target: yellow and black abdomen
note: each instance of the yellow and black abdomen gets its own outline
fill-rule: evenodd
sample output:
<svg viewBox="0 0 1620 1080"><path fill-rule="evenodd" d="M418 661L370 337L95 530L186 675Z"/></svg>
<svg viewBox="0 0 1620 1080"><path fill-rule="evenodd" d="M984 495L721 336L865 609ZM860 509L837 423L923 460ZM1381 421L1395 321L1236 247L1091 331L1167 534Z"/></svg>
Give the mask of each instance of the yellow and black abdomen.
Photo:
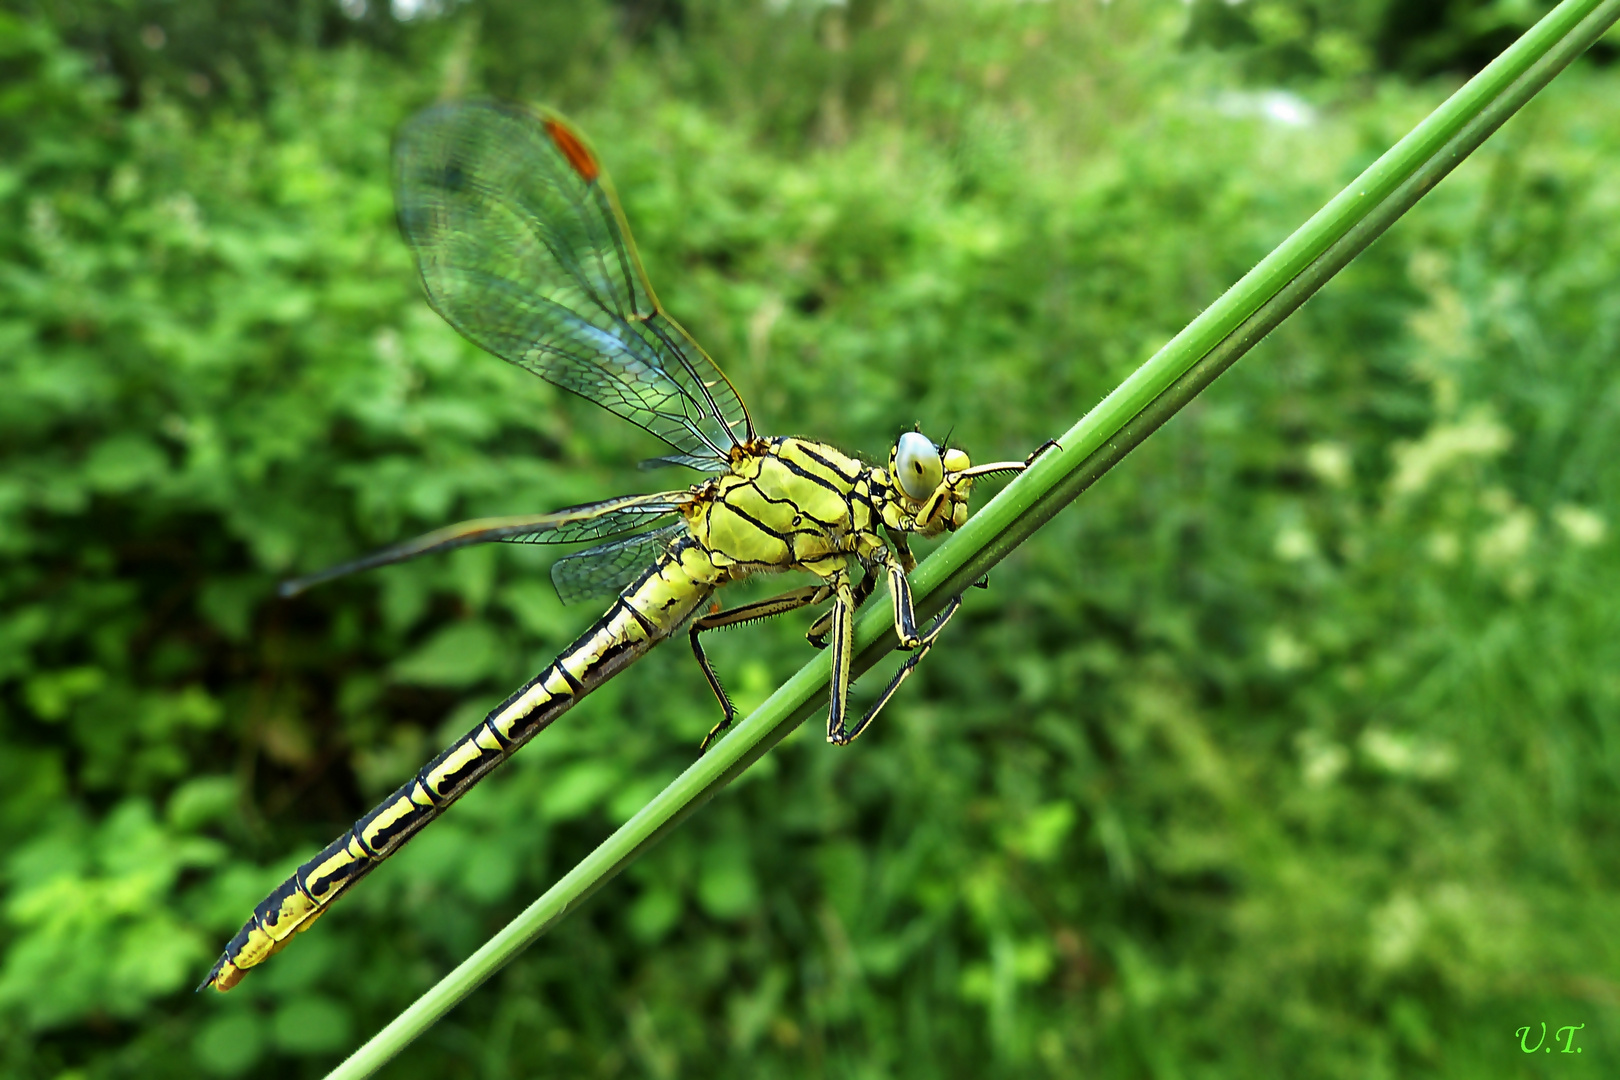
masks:
<svg viewBox="0 0 1620 1080"><path fill-rule="evenodd" d="M581 698L682 626L708 598L724 576L700 545L687 536L678 541L615 600L611 608L561 655L330 845L302 866L260 903L212 969L204 985L227 991L250 969L284 947L294 934L311 926L337 896L386 859L488 773Z"/></svg>

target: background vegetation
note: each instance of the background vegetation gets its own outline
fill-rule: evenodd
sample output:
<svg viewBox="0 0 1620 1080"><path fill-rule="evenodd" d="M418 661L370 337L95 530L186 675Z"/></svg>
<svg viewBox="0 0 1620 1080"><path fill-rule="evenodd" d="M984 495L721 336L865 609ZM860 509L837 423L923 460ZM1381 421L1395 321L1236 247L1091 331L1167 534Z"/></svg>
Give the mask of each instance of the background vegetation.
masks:
<svg viewBox="0 0 1620 1080"><path fill-rule="evenodd" d="M612 170L663 300L729 369L765 430L817 435L876 457L913 421L986 457L1018 456L1070 423L1542 9L1516 0L1065 3L464 2L42 1L0 11L0 1068L13 1077L318 1076L458 961L688 762L715 709L684 649L663 650L597 693L229 997L189 993L261 894L521 681L597 613L556 602L538 549L467 550L274 600L276 580L462 517L548 508L656 484L633 464L657 449L625 425L464 344L425 307L392 224L387 143L400 120L442 94L482 92L554 102L577 117ZM1619 675L1615 517L1620 496L1620 76L1602 50L1566 75L1305 310L1001 570L870 736L841 753L807 727L390 1066L390 1076L1533 1076L1611 1071L1620 1049ZM716 641L714 655L745 706L804 661L801 620ZM1521 1053L1515 1027L1578 1024L1582 1057Z"/></svg>

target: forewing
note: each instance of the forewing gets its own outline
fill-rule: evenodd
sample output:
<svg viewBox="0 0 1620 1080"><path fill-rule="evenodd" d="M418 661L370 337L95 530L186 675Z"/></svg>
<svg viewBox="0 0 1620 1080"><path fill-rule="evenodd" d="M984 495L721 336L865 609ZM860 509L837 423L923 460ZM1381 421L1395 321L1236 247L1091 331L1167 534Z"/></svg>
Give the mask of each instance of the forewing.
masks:
<svg viewBox="0 0 1620 1080"><path fill-rule="evenodd" d="M616 594L633 581L678 537L686 531L685 522L676 522L656 530L615 540L561 558L553 564L551 576L558 595L565 604Z"/></svg>
<svg viewBox="0 0 1620 1080"><path fill-rule="evenodd" d="M668 492L615 498L545 514L477 519L450 526L317 573L282 583L279 592L284 597L296 595L310 587L344 575L476 543L495 542L532 543L568 543L598 540L644 529L679 511L692 500L690 492Z"/></svg>
<svg viewBox="0 0 1620 1080"><path fill-rule="evenodd" d="M726 377L686 333L660 310L600 165L576 133L557 118L492 102L436 105L415 117L402 128L395 150L395 180L400 227L416 255L429 301L457 330L482 347L600 405L653 433L712 472L722 470L730 448L753 435L745 407Z"/></svg>

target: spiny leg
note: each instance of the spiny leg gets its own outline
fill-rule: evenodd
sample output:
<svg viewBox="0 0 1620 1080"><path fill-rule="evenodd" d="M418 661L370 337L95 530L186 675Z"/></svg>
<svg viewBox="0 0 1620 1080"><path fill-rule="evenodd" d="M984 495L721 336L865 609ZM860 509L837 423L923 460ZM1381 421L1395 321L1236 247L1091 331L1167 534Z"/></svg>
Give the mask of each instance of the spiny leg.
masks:
<svg viewBox="0 0 1620 1080"><path fill-rule="evenodd" d="M808 605L823 602L831 593L826 585L795 589L783 594L698 618L692 623L689 634L692 649L705 677L720 703L723 711L723 718L708 734L700 745L700 755L735 721L736 711L701 647L698 635L704 631L738 625L783 614Z"/></svg>
<svg viewBox="0 0 1620 1080"><path fill-rule="evenodd" d="M884 707L902 684L931 649L934 642L960 606L963 596L959 594L948 602L944 609L934 618L920 638L919 642L857 725L847 733L841 744L847 744L860 735Z"/></svg>
<svg viewBox="0 0 1620 1080"><path fill-rule="evenodd" d="M995 462L972 466L952 475L958 480L974 478L1002 473L1021 473L1031 466L1035 460L1051 449L1062 449L1056 440L1049 439L1034 450L1022 462L1008 461Z"/></svg>
<svg viewBox="0 0 1620 1080"><path fill-rule="evenodd" d="M1029 466L1039 457L1047 451L1053 449L1057 449L1061 451L1061 446L1056 439L1048 439L1039 446L1027 456L1024 462L1025 467Z"/></svg>
<svg viewBox="0 0 1620 1080"><path fill-rule="evenodd" d="M831 639L832 655L831 688L827 732L828 741L837 745L845 745L851 740L844 727L844 715L847 708L851 676L850 669L852 657L854 597L847 572L841 571L830 583L834 590L834 604L831 614Z"/></svg>
<svg viewBox="0 0 1620 1080"><path fill-rule="evenodd" d="M915 649L923 643L917 631L912 595L906 570L898 557L890 553L885 561L893 608L896 637L900 648L908 650Z"/></svg>
<svg viewBox="0 0 1620 1080"><path fill-rule="evenodd" d="M916 623L912 594L901 560L892 554L886 562L894 613L895 629L899 647L911 652L879 697L853 729L845 731L840 719L838 738L829 723L829 740L843 746L857 738L878 714L926 655L962 602L961 593L951 599L940 613L919 633ZM986 582L982 579L976 585L984 586Z"/></svg>
<svg viewBox="0 0 1620 1080"><path fill-rule="evenodd" d="M827 647L827 638L831 630L832 612L828 611L819 617L806 633L806 639L813 646L820 649ZM876 574L867 569L860 581L856 583L853 589L854 606L857 611L874 592L877 580Z"/></svg>

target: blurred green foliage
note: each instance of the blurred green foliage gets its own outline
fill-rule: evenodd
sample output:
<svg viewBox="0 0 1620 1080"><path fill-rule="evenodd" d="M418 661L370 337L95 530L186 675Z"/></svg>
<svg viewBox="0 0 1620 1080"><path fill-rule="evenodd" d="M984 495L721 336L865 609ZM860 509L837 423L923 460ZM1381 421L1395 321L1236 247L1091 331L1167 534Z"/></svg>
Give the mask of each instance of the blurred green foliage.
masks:
<svg viewBox="0 0 1620 1080"><path fill-rule="evenodd" d="M1423 77L1441 72L1471 72L1483 67L1557 4L1555 0L1432 0L1424 3L1378 0L1189 0L1193 7L1186 42L1214 47L1239 55L1251 75L1287 79L1326 76L1338 79L1380 71ZM1600 62L1612 62L1617 52L1612 41L1596 45L1591 54Z"/></svg>
<svg viewBox="0 0 1620 1080"><path fill-rule="evenodd" d="M658 448L627 426L464 344L423 305L392 220L387 141L401 119L444 92L542 97L573 112L612 170L663 301L729 369L765 431L812 434L877 457L914 421L984 457L1020 456L1078 416L1447 93L1381 61L1389 4L1362 3L1309 64L1256 62L1256 28L1318 25L1307 0L1238 5L1216 41L1202 4L573 5L345 6L59 2L0 16L0 1068L13 1077L316 1076L416 997L689 762L716 709L684 649L661 650L593 696L226 998L189 993L260 895L531 673L597 613L556 602L537 548L466 550L275 601L275 580L462 517L539 510L657 484L632 465ZM389 1076L1530 1076L1514 1028L1577 1022L1588 1067L1620 1054L1613 922L1620 913L1617 486L1620 482L1620 74L1574 69L1284 328L997 573L872 734L847 753L823 746L812 722L389 1067ZM713 653L742 705L754 705L807 657L800 620L717 640ZM1435 33L1465 33L1497 4L1465 5Z"/></svg>

